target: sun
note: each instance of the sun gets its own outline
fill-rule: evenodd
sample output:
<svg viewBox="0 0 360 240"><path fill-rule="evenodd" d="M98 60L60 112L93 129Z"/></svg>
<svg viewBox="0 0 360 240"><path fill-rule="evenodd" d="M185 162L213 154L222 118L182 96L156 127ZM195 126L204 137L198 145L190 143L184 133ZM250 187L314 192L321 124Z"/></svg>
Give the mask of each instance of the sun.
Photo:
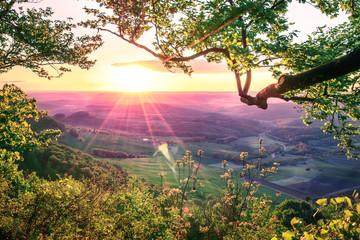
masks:
<svg viewBox="0 0 360 240"><path fill-rule="evenodd" d="M151 70L135 65L133 66L115 67L111 76L111 84L110 88L115 91L130 92L143 92L148 90L151 84L153 73Z"/></svg>

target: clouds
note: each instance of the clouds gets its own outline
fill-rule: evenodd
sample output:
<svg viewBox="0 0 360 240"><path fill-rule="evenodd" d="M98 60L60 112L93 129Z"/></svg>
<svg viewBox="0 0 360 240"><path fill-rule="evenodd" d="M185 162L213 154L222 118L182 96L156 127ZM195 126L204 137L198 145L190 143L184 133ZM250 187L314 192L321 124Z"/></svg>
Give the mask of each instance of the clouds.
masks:
<svg viewBox="0 0 360 240"><path fill-rule="evenodd" d="M209 63L205 60L194 60L189 63L188 64L192 66L194 70L194 74L231 74L231 73L228 69L226 63L222 62L223 63ZM165 68L160 60L148 60L146 61L137 61L129 62L115 63L111 64L111 66L118 67L125 67L138 66L140 67L149 69L155 72L163 72L168 73L169 71ZM256 73L264 72L268 72L268 68L267 67L263 67L263 68L254 69L253 72ZM182 71L178 69L174 72L177 73L182 73Z"/></svg>
<svg viewBox="0 0 360 240"><path fill-rule="evenodd" d="M14 80L14 81L0 80L0 83L5 83L3 84L8 83L22 83L26 81Z"/></svg>
<svg viewBox="0 0 360 240"><path fill-rule="evenodd" d="M194 73L197 74L217 74L229 73L229 71L225 63L218 63L220 64L213 63L209 63L205 60L194 60L196 61L192 61L189 63L194 69ZM146 61L140 61L130 62L116 63L112 64L112 66L119 67L124 67L137 65L138 66L149 69L156 72L169 72L163 65L161 61L159 60L150 60ZM182 73L181 70L177 70L176 73Z"/></svg>

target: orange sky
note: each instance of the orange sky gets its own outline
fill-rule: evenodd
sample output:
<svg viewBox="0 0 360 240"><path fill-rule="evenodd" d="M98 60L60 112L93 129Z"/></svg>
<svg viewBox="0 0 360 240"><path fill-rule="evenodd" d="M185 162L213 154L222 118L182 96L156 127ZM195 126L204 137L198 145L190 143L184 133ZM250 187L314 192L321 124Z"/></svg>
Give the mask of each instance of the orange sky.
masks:
<svg viewBox="0 0 360 240"><path fill-rule="evenodd" d="M156 60L151 55L133 46L128 44L109 34L103 32L103 36L105 43L101 48L91 55L91 59L97 59L97 63L91 70L82 70L72 66L73 72L65 74L62 78L58 79L48 80L38 77L28 69L17 67L5 74L0 74L0 84L12 82L19 86L26 91L72 90L79 91L134 91L138 90L153 91L236 91L236 84L232 73L227 71L226 65L209 64L204 61L196 61L195 73L190 77L181 73L171 73L157 69L159 71L154 71L148 68L139 67L139 65L131 65L125 63L141 61ZM44 7L49 6L53 8L55 18L60 19L64 19L67 17L72 17L76 20L86 19L87 15L83 12L82 7L91 5L96 6L93 2L82 0L77 1L73 0L65 0L59 1L45 0L40 3L34 4L26 4L30 7ZM293 4L290 9L289 19L297 24L293 26L304 30L300 37L303 38L309 33L315 29L314 22L316 22L320 25L328 23L329 19L324 16L317 15L316 10L309 5L298 6ZM262 69L253 73L253 83L250 90L257 91L261 89L268 84L276 82L268 71ZM95 33L88 30L76 30L81 34L88 34ZM149 35L145 35L143 39L144 43L150 43L151 39ZM303 12L307 12L308 17L304 18ZM337 21L344 21L344 17Z"/></svg>

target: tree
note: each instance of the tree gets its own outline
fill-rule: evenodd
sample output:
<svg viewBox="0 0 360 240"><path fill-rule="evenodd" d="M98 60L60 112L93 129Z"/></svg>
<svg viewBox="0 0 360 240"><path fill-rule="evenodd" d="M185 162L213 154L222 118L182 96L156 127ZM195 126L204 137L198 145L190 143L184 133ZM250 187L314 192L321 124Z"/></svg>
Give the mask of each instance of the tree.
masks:
<svg viewBox="0 0 360 240"><path fill-rule="evenodd" d="M88 69L95 64L95 61L89 60L87 56L102 45L100 35L92 36L85 35L77 38L71 30L77 26L71 22L71 18L67 21L53 20L49 19L53 13L50 8L42 9L25 9L21 7L21 3L33 1L29 0L6 0L0 2L0 73L7 72L15 66L22 66L30 69L39 76L48 78L59 77L65 72L72 71L61 64L74 65L84 69ZM55 72L55 74L50 73L44 66L50 66Z"/></svg>
<svg viewBox="0 0 360 240"><path fill-rule="evenodd" d="M303 43L295 43L296 31L289 31L289 24L285 16L290 0L266 0L250 1L222 0L182 0L178 1L168 0L153 0L149 1L139 0L120 1L110 0L97 0L100 8L105 10L86 8L86 12L95 15L96 19L86 21L83 25L114 34L121 39L146 51L160 60L168 69L179 68L190 75L193 71L188 61L201 57L205 58L208 62L217 62L226 61L229 69L235 76L240 100L249 105L255 105L263 109L268 108L267 99L273 97L294 101L302 105L307 113L305 119L306 123L311 123L313 119L328 120L323 129L327 133L335 133L342 148L346 149L348 156L355 157L354 151L356 147L349 136L359 135L359 128L351 122L360 118L358 106L360 57L360 39L358 33L360 29L359 0L328 1L320 0L312 0L308 2L330 17L336 17L341 10L349 15L349 21L332 28L320 27ZM266 87L255 96L250 96L248 92L252 81L252 68L268 67L278 79L278 83ZM153 47L143 45L139 39L147 30L154 34ZM241 80L241 75L245 75L245 84ZM305 5L305 0L298 0Z"/></svg>
<svg viewBox="0 0 360 240"><path fill-rule="evenodd" d="M0 150L6 150L10 152L17 152L21 154L33 149L42 144L46 144L60 135L60 131L47 129L39 132L32 131L30 124L26 121L29 119L36 121L41 117L46 115L46 113L39 110L36 106L36 100L32 98L28 98L19 88L14 85L5 84L0 91Z"/></svg>

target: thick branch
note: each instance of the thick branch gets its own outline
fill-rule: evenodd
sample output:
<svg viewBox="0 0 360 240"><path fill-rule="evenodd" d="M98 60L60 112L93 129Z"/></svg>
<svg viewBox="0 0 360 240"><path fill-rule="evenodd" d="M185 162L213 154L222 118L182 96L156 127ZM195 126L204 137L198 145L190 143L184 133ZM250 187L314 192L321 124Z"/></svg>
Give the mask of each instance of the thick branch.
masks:
<svg viewBox="0 0 360 240"><path fill-rule="evenodd" d="M256 105L260 108L267 109L267 99L272 97L284 99L282 94L286 92L299 89L303 89L312 85L326 81L351 73L360 69L360 48L353 51L349 54L342 57L337 60L324 64L299 74L293 75L284 75L279 78L278 83L269 85L263 89L254 97L250 96L246 94L241 96L241 101L249 105Z"/></svg>
<svg viewBox="0 0 360 240"><path fill-rule="evenodd" d="M252 73L251 69L247 70L246 71L246 79L243 91L244 91L245 94L247 94L251 84L252 77Z"/></svg>
<svg viewBox="0 0 360 240"><path fill-rule="evenodd" d="M360 48L355 50L349 54L337 60L319 66L302 73L294 75L284 75L280 77L278 83L279 93L284 93L291 90L302 89L309 86L342 76L360 69Z"/></svg>

